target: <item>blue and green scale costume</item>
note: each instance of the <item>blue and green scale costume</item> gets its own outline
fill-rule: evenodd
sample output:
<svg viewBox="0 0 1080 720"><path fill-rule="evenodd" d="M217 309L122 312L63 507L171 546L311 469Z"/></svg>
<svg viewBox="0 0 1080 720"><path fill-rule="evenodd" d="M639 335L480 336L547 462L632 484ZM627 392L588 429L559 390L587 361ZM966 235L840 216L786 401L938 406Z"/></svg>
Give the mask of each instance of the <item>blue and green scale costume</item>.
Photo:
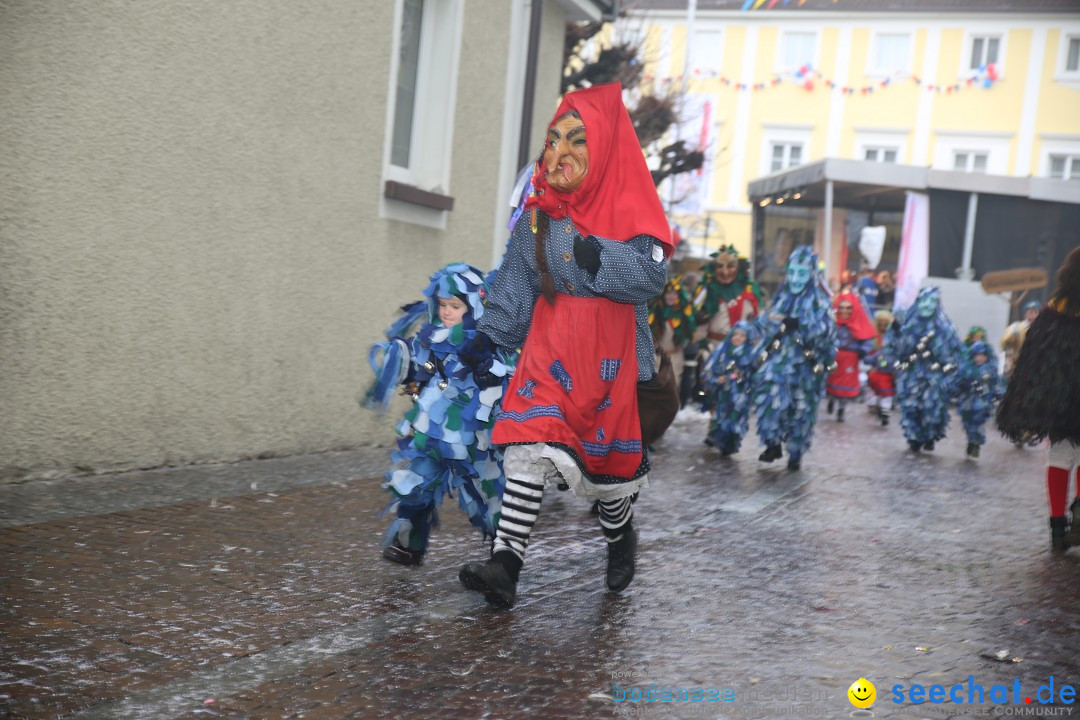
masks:
<svg viewBox="0 0 1080 720"><path fill-rule="evenodd" d="M397 425L398 447L390 456L399 467L388 472L383 486L393 497L387 509L396 508L396 518L386 533L383 545L397 544L409 550L425 552L431 530L439 525L438 510L445 496L457 496L458 504L485 537L494 537L505 479L502 468L502 451L490 442L495 413L513 368L513 358L499 350L487 371L496 383L481 388L470 369L459 358L458 351L476 336L475 322L482 316L488 287L480 270L465 264L451 264L434 273L424 293L428 302L405 307L406 316L386 332L390 340L373 346L370 359L378 379L368 394L368 405L387 407L394 388L403 383L414 403ZM438 298L458 297L468 305L461 323L448 328L439 320L438 303ZM408 339L398 336L426 308L427 319L417 333Z"/></svg>
<svg viewBox="0 0 1080 720"><path fill-rule="evenodd" d="M994 413L998 402L1004 394L1004 382L998 371L997 361L989 344L984 341L975 341L965 349L956 380L955 403L967 434L968 443L981 446L986 443L985 425ZM975 362L975 356L982 354L987 360L980 365Z"/></svg>
<svg viewBox="0 0 1080 720"><path fill-rule="evenodd" d="M751 407L750 380L753 372L754 352L757 336L754 326L748 321L738 321L727 336L708 358L703 369L703 383L712 411L706 442L727 455L737 452L748 429ZM737 346L732 344L732 338L738 330L746 334L745 342Z"/></svg>
<svg viewBox="0 0 1080 720"><path fill-rule="evenodd" d="M942 309L939 288L926 287L920 290L914 305L905 312L898 330L890 336L889 354L895 361L896 395L904 435L913 449L917 450L944 437L949 423L948 406L955 387L955 375L962 357L962 345L955 328ZM933 312L924 318L918 311L920 303L936 304Z"/></svg>
<svg viewBox="0 0 1080 720"><path fill-rule="evenodd" d="M796 466L810 446L819 403L824 393L827 374L831 371L836 352L836 326L832 314L831 301L820 272L817 255L809 247L801 246L791 253L787 266L810 264L811 278L799 293L791 292L789 281L777 292L770 307L754 321L760 339L755 349L757 368L751 380L753 406L760 440L769 449L786 443L789 454L789 464Z"/></svg>

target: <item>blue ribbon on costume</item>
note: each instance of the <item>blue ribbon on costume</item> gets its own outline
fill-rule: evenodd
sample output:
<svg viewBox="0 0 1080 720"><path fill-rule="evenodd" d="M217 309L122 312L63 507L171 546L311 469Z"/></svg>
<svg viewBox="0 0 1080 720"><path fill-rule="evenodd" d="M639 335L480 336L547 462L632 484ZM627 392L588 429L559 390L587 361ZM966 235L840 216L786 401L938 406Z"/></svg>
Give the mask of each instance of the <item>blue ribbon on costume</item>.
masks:
<svg viewBox="0 0 1080 720"><path fill-rule="evenodd" d="M373 345L369 353L368 360L375 374L375 380L364 394L360 404L365 408L381 410L385 412L388 408L396 388L402 382L405 366L410 360L405 340L393 339L387 342L377 343ZM381 350L383 363L379 364L377 357Z"/></svg>

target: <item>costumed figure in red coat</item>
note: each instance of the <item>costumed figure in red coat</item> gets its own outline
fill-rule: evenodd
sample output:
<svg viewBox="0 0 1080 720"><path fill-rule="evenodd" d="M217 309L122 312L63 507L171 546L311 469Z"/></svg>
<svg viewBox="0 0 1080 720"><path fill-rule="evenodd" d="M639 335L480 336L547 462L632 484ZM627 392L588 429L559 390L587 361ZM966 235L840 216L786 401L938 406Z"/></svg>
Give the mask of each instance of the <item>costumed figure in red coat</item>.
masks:
<svg viewBox="0 0 1080 720"><path fill-rule="evenodd" d="M575 495L599 501L600 521L608 547L607 587L620 592L633 578L637 536L632 524L632 497L648 482L649 460L642 440L637 401L638 384L655 382L654 347L648 323L647 301L663 291L671 248L669 227L617 83L567 93L549 125L543 153L535 165L532 187L494 280L478 329L477 343L465 360L482 371L492 347L523 350L493 430L492 441L504 446L505 491L491 556L487 563L469 563L458 574L465 588L482 592L490 604L504 609L514 604L518 576L547 484L573 490Z"/></svg>
<svg viewBox="0 0 1080 720"><path fill-rule="evenodd" d="M835 296L833 303L837 328L836 340L837 350L835 358L836 367L827 378L826 391L828 397L827 410L830 414L836 404L836 420L843 423L846 403L860 395L859 362L872 351L877 332L858 296L849 291Z"/></svg>

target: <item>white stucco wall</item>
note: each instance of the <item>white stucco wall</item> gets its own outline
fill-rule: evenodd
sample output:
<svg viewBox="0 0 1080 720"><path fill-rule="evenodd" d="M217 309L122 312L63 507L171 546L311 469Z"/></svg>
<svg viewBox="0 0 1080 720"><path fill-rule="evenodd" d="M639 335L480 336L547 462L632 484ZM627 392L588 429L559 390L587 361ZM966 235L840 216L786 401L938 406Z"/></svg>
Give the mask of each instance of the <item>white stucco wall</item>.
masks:
<svg viewBox="0 0 1080 720"><path fill-rule="evenodd" d="M143 2L139 0L17 0L0 4L0 454L0 478L80 468L102 470L300 453L391 441L391 421L360 412L353 397L369 380L365 354L400 304L418 297L429 273L450 260L488 264L495 192L501 120L509 6L498 2L466 2L450 193L456 201L445 232L378 218L394 1L313 0L304 3L258 0Z"/></svg>

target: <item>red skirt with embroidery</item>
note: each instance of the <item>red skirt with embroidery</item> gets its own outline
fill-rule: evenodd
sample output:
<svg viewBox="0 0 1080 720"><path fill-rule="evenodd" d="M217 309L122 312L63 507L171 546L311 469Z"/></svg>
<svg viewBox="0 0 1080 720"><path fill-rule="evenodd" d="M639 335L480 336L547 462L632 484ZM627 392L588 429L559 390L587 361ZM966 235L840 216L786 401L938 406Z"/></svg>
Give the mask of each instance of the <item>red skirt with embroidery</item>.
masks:
<svg viewBox="0 0 1080 720"><path fill-rule="evenodd" d="M860 388L858 360L858 356L855 352L848 350L838 350L835 357L836 369L828 376L826 389L829 396L841 398L853 398L858 396Z"/></svg>
<svg viewBox="0 0 1080 720"><path fill-rule="evenodd" d="M637 403L638 366L636 356L634 306L605 299L557 295L554 306L541 297L534 307L531 326L492 433L493 444L549 443L568 451L593 482L621 482L640 476L644 471L640 424Z"/></svg>

